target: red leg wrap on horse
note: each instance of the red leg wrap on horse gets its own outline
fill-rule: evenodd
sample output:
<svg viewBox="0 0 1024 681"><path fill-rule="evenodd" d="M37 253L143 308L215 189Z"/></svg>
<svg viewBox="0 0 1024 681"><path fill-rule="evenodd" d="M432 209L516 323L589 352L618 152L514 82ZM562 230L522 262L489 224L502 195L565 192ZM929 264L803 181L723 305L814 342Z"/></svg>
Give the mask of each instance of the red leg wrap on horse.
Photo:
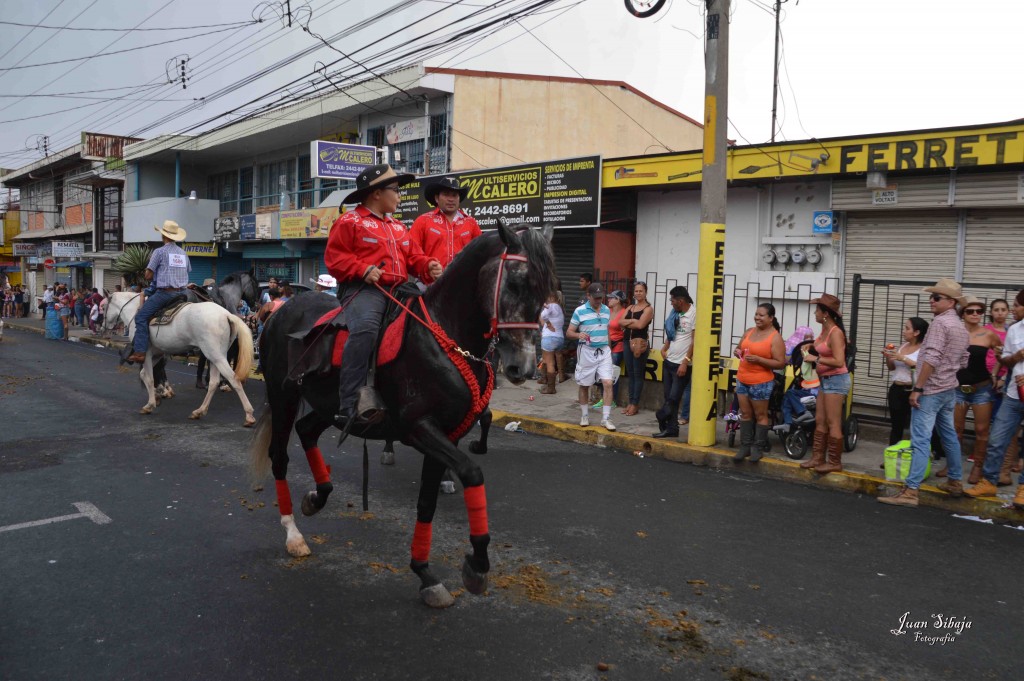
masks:
<svg viewBox="0 0 1024 681"><path fill-rule="evenodd" d="M430 553L432 533L432 523L425 523L417 520L415 527L411 553L412 560L423 562L428 562Z"/></svg>
<svg viewBox="0 0 1024 681"><path fill-rule="evenodd" d="M316 483L319 484L330 481L330 476L329 469L325 464L319 447L313 447L305 451L307 460Z"/></svg>
<svg viewBox="0 0 1024 681"><path fill-rule="evenodd" d="M291 496L288 485L286 480L275 480L279 509L282 515L292 515L293 511Z"/></svg>
<svg viewBox="0 0 1024 681"><path fill-rule="evenodd" d="M475 536L488 534L487 505L484 485L476 486L464 488L464 497L467 509L470 528L470 534Z"/></svg>

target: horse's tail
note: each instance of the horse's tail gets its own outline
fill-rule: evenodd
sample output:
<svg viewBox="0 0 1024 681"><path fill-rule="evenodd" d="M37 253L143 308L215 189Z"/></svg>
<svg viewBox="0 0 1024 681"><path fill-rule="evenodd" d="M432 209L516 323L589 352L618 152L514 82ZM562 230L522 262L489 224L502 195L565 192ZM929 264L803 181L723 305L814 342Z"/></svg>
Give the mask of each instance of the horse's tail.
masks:
<svg viewBox="0 0 1024 681"><path fill-rule="evenodd" d="M239 351L235 367L235 377L239 382L243 382L248 378L252 368L254 359L254 345L251 331L246 323L239 317L233 314L229 314L229 320L235 331L239 345Z"/></svg>
<svg viewBox="0 0 1024 681"><path fill-rule="evenodd" d="M267 405L256 423L250 444L250 471L251 481L256 484L265 480L270 472L272 462L268 452L273 431L272 416L272 409Z"/></svg>

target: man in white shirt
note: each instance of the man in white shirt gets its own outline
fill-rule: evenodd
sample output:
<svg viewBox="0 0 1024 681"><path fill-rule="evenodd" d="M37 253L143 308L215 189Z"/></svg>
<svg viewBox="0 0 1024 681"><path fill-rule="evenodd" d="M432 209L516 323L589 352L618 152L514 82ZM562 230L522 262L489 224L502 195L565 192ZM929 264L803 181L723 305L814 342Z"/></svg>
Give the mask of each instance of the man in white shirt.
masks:
<svg viewBox="0 0 1024 681"><path fill-rule="evenodd" d="M676 286L669 291L672 309L665 322L666 340L661 349L663 360L662 372L664 387L664 404L655 414L659 425L659 432L652 435L656 438L674 438L679 436L679 426L676 416L678 412L683 393L691 378L691 362L693 354L693 341L696 311L692 300L685 286Z"/></svg>
<svg viewBox="0 0 1024 681"><path fill-rule="evenodd" d="M1006 394L991 425L983 472L983 480L963 492L970 497L996 496L998 489L997 485L1007 446L1015 435L1024 416L1024 353L1024 289L1015 297L1013 311L1017 321L1007 332L999 363L1009 368L1009 374L1006 380ZM1015 507L1024 511L1024 484L1020 484L1013 501ZM1024 483L1024 473L1018 482Z"/></svg>
<svg viewBox="0 0 1024 681"><path fill-rule="evenodd" d="M45 320L47 310L53 302L54 297L53 286L47 286L42 297L42 306L41 310L42 316Z"/></svg>

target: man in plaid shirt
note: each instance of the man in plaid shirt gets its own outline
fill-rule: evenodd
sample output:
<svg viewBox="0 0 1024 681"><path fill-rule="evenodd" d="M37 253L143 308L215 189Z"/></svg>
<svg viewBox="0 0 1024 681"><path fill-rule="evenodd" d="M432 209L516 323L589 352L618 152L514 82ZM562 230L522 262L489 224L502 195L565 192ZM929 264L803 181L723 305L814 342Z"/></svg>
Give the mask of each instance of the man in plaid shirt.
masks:
<svg viewBox="0 0 1024 681"><path fill-rule="evenodd" d="M959 385L956 373L967 364L969 337L961 319L956 312L956 303L964 297L960 284L953 279L939 279L935 286L923 288L930 294L930 306L935 315L919 353L915 383L910 398L912 408L911 427L911 441L913 449L910 470L903 489L896 496L879 498L880 502L893 505L918 506L918 489L922 483L930 454L930 441L933 428L937 429L948 460L948 481L939 487L956 498L963 495L961 450L953 420L955 391Z"/></svg>
<svg viewBox="0 0 1024 681"><path fill-rule="evenodd" d="M133 344L134 352L125 359L129 362L144 362L149 345L149 320L175 297L184 291L188 283L188 274L191 270L188 257L178 243L186 238L186 231L173 221L167 219L162 226L153 228L162 234L163 246L153 251L144 276L156 289L154 293L149 295L135 316L135 334Z"/></svg>

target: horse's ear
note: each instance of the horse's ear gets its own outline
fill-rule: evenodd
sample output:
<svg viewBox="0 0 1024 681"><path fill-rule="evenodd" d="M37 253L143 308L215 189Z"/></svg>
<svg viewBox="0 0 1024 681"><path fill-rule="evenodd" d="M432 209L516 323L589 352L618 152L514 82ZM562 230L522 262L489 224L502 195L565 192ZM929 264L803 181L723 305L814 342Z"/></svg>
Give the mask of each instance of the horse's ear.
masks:
<svg viewBox="0 0 1024 681"><path fill-rule="evenodd" d="M508 222L503 217L498 217L498 229L499 235L507 250L517 254L521 249L521 244L519 236Z"/></svg>
<svg viewBox="0 0 1024 681"><path fill-rule="evenodd" d="M549 224L544 224L541 228L541 233L544 238L549 242L551 242L553 238L554 229L553 225Z"/></svg>

